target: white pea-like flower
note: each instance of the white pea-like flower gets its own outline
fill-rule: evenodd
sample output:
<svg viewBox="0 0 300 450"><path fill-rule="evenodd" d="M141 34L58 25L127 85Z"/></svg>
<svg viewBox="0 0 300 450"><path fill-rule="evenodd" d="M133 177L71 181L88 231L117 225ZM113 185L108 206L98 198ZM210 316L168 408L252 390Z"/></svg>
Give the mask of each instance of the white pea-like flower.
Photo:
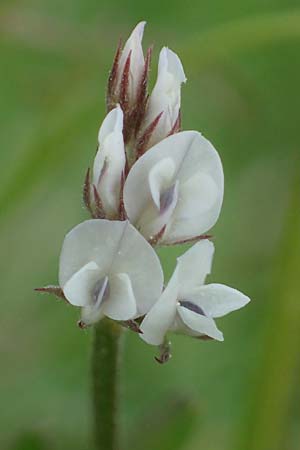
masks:
<svg viewBox="0 0 300 450"><path fill-rule="evenodd" d="M161 113L161 116L152 134L148 146L152 146L169 135L176 125L179 120L181 97L181 85L186 82L186 78L182 64L178 56L172 51L165 46L160 53L159 59L157 80L149 99L145 121L145 127L149 126Z"/></svg>
<svg viewBox="0 0 300 450"><path fill-rule="evenodd" d="M147 151L133 166L130 171L124 187L124 205L130 221L149 241L165 227L163 235L160 241L161 244L172 244L180 241L193 239L210 229L215 223L219 215L222 203L224 185L222 164L218 154L212 144L196 131L184 131L168 137Z"/></svg>
<svg viewBox="0 0 300 450"><path fill-rule="evenodd" d="M138 91L144 70L145 62L142 45L143 34L146 22L142 21L134 28L123 49L118 63L117 84L116 90L121 90L122 80L126 63L129 59L128 90L127 89L128 103L132 106L137 99Z"/></svg>
<svg viewBox="0 0 300 450"><path fill-rule="evenodd" d="M178 259L176 268L168 284L160 298L145 317L140 327L142 332L141 338L149 344L158 345L162 344L168 331L186 334L195 337L208 337L223 342L223 334L217 327L214 319L225 315L246 305L251 300L239 291L221 284L204 284L206 276L210 274L214 250L214 246L212 242L205 240L196 244Z"/></svg>
<svg viewBox="0 0 300 450"><path fill-rule="evenodd" d="M118 216L119 208L121 183L126 161L125 150L123 136L123 112L119 105L107 114L101 126L98 135L98 150L94 161L93 170L93 183L96 188L102 203L107 218L113 218Z"/></svg>
<svg viewBox="0 0 300 450"><path fill-rule="evenodd" d="M147 313L162 292L163 276L161 265L156 253L150 245L128 221L112 221L95 219L86 221L73 228L65 237L60 257L59 282L65 296L69 303L76 306L82 307L82 320L85 325L93 324L105 316L115 320L130 320Z"/></svg>

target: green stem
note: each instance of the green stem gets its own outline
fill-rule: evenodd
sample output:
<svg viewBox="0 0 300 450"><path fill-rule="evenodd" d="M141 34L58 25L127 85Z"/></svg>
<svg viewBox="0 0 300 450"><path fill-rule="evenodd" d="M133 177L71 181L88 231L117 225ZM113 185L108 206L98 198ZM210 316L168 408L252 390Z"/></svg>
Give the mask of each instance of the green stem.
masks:
<svg viewBox="0 0 300 450"><path fill-rule="evenodd" d="M118 414L119 390L119 367L120 357L121 337L122 331L120 326L106 319L100 322L95 326L94 333L92 360L92 376L94 429L95 445L97 450L119 450L118 441L118 422L117 418Z"/></svg>

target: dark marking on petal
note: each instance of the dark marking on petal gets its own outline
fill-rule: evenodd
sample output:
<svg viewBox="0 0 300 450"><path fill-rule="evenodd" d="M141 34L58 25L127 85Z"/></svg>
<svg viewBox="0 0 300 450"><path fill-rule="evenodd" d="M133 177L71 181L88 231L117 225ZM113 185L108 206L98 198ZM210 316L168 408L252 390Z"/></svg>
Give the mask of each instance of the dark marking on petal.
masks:
<svg viewBox="0 0 300 450"><path fill-rule="evenodd" d="M97 186L99 186L108 168L108 162L107 158L105 158L103 164L102 168L99 175L97 182Z"/></svg>
<svg viewBox="0 0 300 450"><path fill-rule="evenodd" d="M190 301L186 300L183 300L179 301L180 306L184 307L187 309L200 315L206 316L206 315L202 308L194 303Z"/></svg>
<svg viewBox="0 0 300 450"><path fill-rule="evenodd" d="M174 198L176 190L176 184L174 184L160 195L160 214L164 214L169 208L172 205Z"/></svg>
<svg viewBox="0 0 300 450"><path fill-rule="evenodd" d="M92 296L93 296L94 307L95 306L100 306L101 303L108 298L110 290L109 287L109 282L107 276L106 276L97 281L94 287ZM99 298L99 295L101 295L101 298Z"/></svg>

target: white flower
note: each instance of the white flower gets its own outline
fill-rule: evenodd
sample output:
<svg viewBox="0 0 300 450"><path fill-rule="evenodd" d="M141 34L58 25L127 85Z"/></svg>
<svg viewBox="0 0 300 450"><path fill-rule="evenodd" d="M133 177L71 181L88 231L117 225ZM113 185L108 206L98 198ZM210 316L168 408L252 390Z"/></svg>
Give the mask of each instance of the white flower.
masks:
<svg viewBox="0 0 300 450"><path fill-rule="evenodd" d="M128 96L129 104L133 105L137 98L138 89L140 84L144 69L145 62L144 57L142 46L142 41L144 30L146 23L144 20L135 27L126 43L124 47L119 61L118 68L118 87L120 90L122 79L122 77L127 60L130 54L130 64L128 86Z"/></svg>
<svg viewBox="0 0 300 450"><path fill-rule="evenodd" d="M98 136L98 150L94 161L93 172L93 182L99 194L105 212L107 217L112 218L117 216L119 207L121 182L123 171L124 171L126 158L123 137L123 113L119 105L109 113L104 120L100 128Z"/></svg>
<svg viewBox="0 0 300 450"><path fill-rule="evenodd" d="M130 171L124 187L124 198L125 208L129 219L147 239L151 239L166 225L166 229L160 242L169 244L182 240L191 239L205 232L215 224L220 212L223 196L223 170L219 155L210 142L205 139L201 134L195 131L184 131L168 137L147 151L134 165Z"/></svg>
<svg viewBox="0 0 300 450"><path fill-rule="evenodd" d="M166 47L164 47L160 52L158 68L158 74L156 83L150 97L147 112L145 123L146 127L150 125L160 113L163 113L150 139L149 146L151 146L163 139L170 133L179 117L181 97L181 84L186 82L186 78L181 61L175 53Z"/></svg>
<svg viewBox="0 0 300 450"><path fill-rule="evenodd" d="M223 316L246 305L251 300L239 291L221 284L212 284L204 285L205 277L210 273L214 249L213 245L210 241L206 240L196 244L177 260L177 266L166 288L157 302L145 317L140 327L142 331L141 338L151 345L159 345L163 343L166 334L169 330L193 336L207 336L219 341L223 341L223 334L218 329L213 319Z"/></svg>
<svg viewBox="0 0 300 450"><path fill-rule="evenodd" d="M60 256L59 283L67 300L73 305L82 307L82 319L85 324L91 324L106 316L116 320L128 320L146 314L161 294L163 283L163 274L159 260L154 250L132 225L127 222L101 220L97 219L83 222L70 231L65 238Z"/></svg>

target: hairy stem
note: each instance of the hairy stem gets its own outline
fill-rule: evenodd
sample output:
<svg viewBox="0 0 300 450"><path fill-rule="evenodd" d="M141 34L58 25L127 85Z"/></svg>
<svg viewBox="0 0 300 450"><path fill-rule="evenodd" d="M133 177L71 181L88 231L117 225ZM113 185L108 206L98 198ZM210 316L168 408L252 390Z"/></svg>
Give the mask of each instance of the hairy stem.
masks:
<svg viewBox="0 0 300 450"><path fill-rule="evenodd" d="M93 406L94 428L95 445L97 450L119 450L118 437L118 419L119 385L119 371L120 357L121 337L122 331L121 327L111 321L104 319L95 326L94 333L92 360L92 384Z"/></svg>

